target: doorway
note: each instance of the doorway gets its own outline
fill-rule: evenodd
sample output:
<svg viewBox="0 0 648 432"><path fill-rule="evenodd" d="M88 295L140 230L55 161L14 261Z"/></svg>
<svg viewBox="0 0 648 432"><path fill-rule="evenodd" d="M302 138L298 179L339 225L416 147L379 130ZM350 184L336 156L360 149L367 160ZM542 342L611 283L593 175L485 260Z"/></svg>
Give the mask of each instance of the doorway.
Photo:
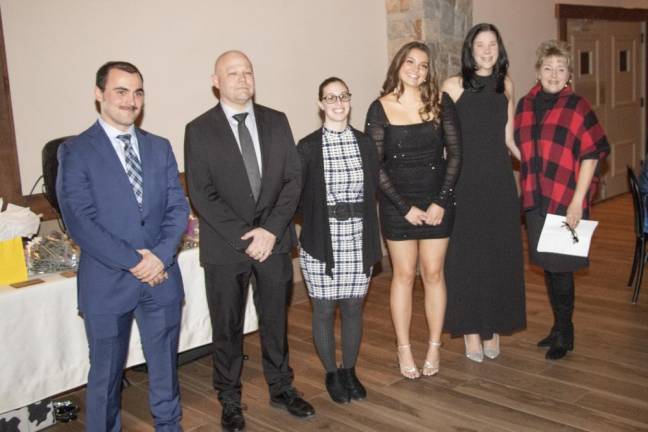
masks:
<svg viewBox="0 0 648 432"><path fill-rule="evenodd" d="M646 152L646 113L645 102L646 62L645 31L646 23L636 18L648 19L648 9L643 14L627 16L622 11L638 11L627 9L562 5L557 5L562 39L567 41L571 47L574 62L573 85L576 92L589 100L606 132L612 151L603 166L598 198L604 199L627 192L626 165L638 170ZM566 9L571 13L565 14Z"/></svg>

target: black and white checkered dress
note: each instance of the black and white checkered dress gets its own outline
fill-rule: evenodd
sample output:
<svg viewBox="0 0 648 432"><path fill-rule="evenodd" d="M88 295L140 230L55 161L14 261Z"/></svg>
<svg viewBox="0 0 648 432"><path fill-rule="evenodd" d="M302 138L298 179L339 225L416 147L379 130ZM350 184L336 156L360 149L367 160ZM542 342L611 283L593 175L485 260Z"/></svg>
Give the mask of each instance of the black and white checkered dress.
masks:
<svg viewBox="0 0 648 432"><path fill-rule="evenodd" d="M370 278L363 272L362 238L362 218L356 217L343 220L329 218L330 229L334 261L333 277L326 275L326 264L309 255L302 247L300 250L300 263L309 294L313 298L331 300L362 297L366 295ZM357 141L351 129L347 127L343 132L336 132L323 128L323 152L324 172L327 196L327 205L334 205L339 202L362 202L364 194L363 185L364 178L361 157Z"/></svg>

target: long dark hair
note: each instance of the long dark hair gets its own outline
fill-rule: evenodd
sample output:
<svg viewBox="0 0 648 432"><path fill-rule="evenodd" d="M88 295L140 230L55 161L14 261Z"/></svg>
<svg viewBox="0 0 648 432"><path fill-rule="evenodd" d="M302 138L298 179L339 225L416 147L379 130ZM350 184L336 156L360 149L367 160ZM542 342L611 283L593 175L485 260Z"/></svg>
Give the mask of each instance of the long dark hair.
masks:
<svg viewBox="0 0 648 432"><path fill-rule="evenodd" d="M498 46L498 58L494 68L493 72L497 80L496 91L501 94L504 90L504 82L507 75L509 64L507 53L505 48L499 31L495 25L488 23L481 23L472 27L467 34L464 41L461 58L462 64L462 71L461 73L464 89L469 89L473 91L480 91L483 86L477 82L475 78L477 66L473 54L473 43L478 34L482 32L489 31L495 34Z"/></svg>
<svg viewBox="0 0 648 432"><path fill-rule="evenodd" d="M394 92L398 101L403 92L404 88L399 76L399 71L407 56L411 50L417 49L423 52L427 55L429 64L428 71L424 81L419 85L419 89L423 106L419 111L419 115L423 121L429 121L431 118L438 119L440 114L440 103L436 72L430 50L426 44L417 41L413 41L402 46L393 58L388 70L387 75L382 88L381 96Z"/></svg>

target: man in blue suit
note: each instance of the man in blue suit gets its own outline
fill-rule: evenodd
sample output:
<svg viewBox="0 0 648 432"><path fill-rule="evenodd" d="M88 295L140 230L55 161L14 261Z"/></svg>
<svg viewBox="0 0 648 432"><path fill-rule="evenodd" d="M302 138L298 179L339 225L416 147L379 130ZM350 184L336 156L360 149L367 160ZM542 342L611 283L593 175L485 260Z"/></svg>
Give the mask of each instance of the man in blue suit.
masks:
<svg viewBox="0 0 648 432"><path fill-rule="evenodd" d="M179 431L181 414L176 364L182 300L184 295L181 276L176 257L179 242L187 224L188 204L179 182L177 165L169 141L134 127L144 102L143 78L136 66L125 62L108 62L97 71L95 94L100 110L100 118L88 130L62 144L58 151L59 167L56 188L62 215L70 235L82 248L78 276L78 306L84 319L90 354L90 369L86 394L86 431L121 431L120 406L121 383L133 318L137 321L149 374L149 401L156 431Z"/></svg>

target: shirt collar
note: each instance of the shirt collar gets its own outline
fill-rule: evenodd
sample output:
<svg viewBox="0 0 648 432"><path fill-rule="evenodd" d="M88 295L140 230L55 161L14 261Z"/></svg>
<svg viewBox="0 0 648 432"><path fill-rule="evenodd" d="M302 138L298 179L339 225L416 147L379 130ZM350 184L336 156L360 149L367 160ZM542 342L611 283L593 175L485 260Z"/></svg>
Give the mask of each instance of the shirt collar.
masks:
<svg viewBox="0 0 648 432"><path fill-rule="evenodd" d="M98 121L101 126L111 141L115 141L119 135L130 134L132 142L136 140L135 130L134 125L130 126L126 132L119 130L106 122L100 117L99 117Z"/></svg>
<svg viewBox="0 0 648 432"><path fill-rule="evenodd" d="M253 104L251 100L246 103L244 110L240 111L226 104L221 101L219 102L226 116L230 122L236 120L232 118L236 114L247 112L249 118L254 118Z"/></svg>

